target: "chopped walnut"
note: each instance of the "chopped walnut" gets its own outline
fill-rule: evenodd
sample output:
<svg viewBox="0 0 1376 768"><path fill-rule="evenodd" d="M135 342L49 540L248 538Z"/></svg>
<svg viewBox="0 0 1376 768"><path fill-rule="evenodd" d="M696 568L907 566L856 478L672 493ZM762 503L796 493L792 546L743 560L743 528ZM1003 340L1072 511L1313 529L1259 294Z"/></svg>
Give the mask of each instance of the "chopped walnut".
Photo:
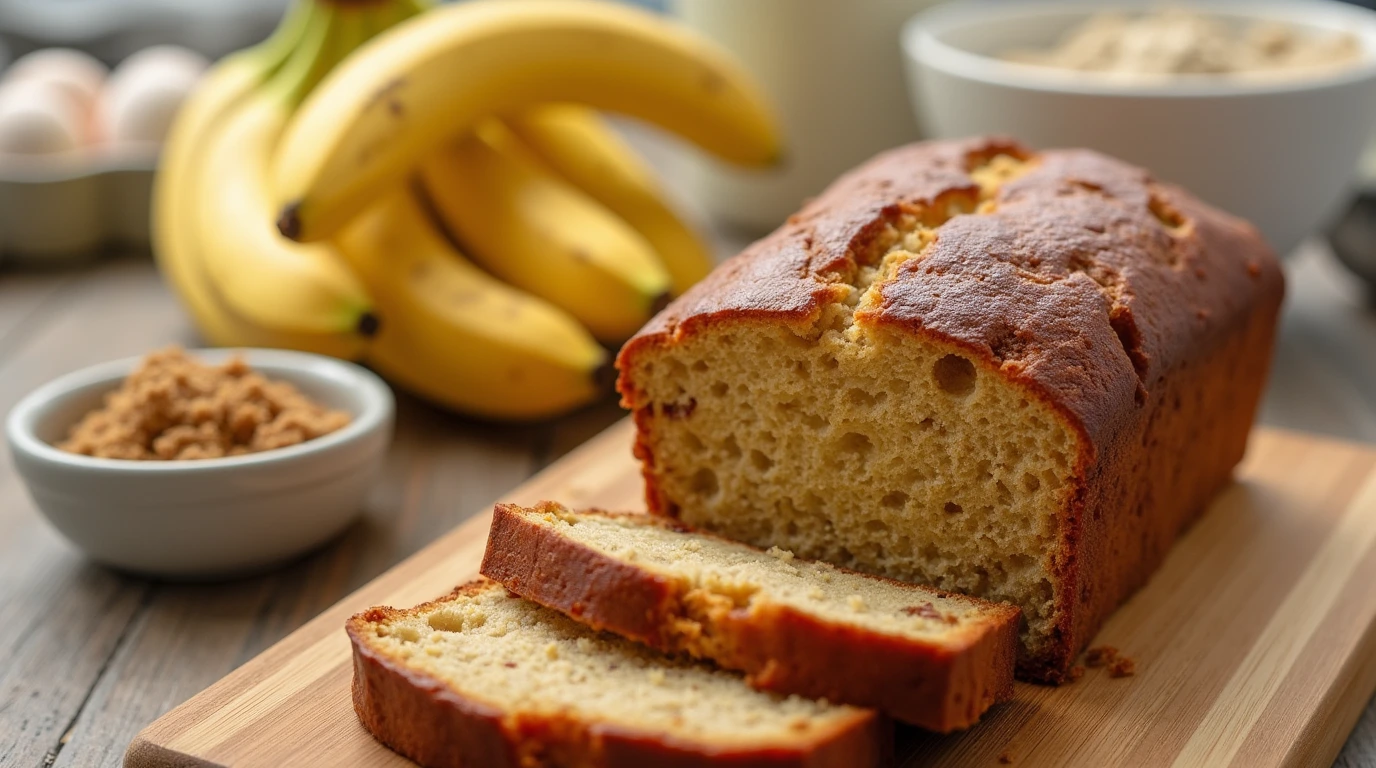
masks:
<svg viewBox="0 0 1376 768"><path fill-rule="evenodd" d="M795 557L794 552L774 546L767 549L767 554L785 563L792 561Z"/></svg>

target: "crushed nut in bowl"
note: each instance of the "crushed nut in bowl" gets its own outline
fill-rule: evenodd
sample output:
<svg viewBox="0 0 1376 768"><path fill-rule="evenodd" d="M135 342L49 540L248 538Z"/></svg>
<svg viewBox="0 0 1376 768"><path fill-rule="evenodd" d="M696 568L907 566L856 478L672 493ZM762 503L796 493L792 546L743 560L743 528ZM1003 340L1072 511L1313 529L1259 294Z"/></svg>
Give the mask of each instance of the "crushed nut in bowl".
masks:
<svg viewBox="0 0 1376 768"><path fill-rule="evenodd" d="M317 404L288 382L271 380L251 369L242 356L236 356L219 365L206 364L175 346L149 354L120 387L106 396L104 406L85 415L57 447L67 452L104 458L139 460L189 460L241 455L295 445L341 429L350 422L350 414Z"/></svg>

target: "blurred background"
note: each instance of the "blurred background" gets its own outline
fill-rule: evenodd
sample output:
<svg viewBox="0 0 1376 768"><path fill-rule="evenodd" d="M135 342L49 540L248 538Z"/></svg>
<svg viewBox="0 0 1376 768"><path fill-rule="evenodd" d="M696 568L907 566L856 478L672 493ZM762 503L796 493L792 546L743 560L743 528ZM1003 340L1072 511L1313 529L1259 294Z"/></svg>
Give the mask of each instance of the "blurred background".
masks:
<svg viewBox="0 0 1376 768"><path fill-rule="evenodd" d="M225 89L233 53L258 44L284 24L285 0L0 0L0 414L58 375L175 343L193 347L284 347L360 362L380 374L397 391L396 434L369 493L271 572L207 586L100 549L102 534L47 525L0 447L0 658L0 764L115 765L137 730L623 417L611 385L610 361L623 340L711 268L778 224L843 172L881 151L919 139L1005 133L1036 147L1089 146L1134 162L1253 223L1286 262L1287 297L1262 423L1376 444L1376 0L1041 2L1037 0L651 0L639 4L728 56L720 86L740 99L716 112L710 97L690 102L666 127L559 103L539 113L497 114L405 170L404 193L354 213L370 224L325 234L265 190L287 175L278 136L329 157L301 136L299 108L319 86L347 96L352 84L330 74L386 37L394 24L426 24L424 2L376 0L396 14L330 22L353 37L253 82L278 125L259 136L226 111L190 121L187 106ZM1376 708L1369 707L1339 762L1356 767L1376 761ZM682 140L731 126L712 153Z"/></svg>
<svg viewBox="0 0 1376 768"><path fill-rule="evenodd" d="M1337 258L1367 284L1376 282L1370 200L1359 192L1376 180L1376 152L1368 152L1355 174L1348 157L1328 161L1346 170L1342 192L1305 193L1315 211L1286 213L1293 203L1232 199L1238 192L1265 184L1265 177L1240 178L1215 155L1215 145L1237 135L1235 128L1204 114L1206 141L1181 142L1157 135L1159 124L1123 130L1136 115L1117 115L1118 125L1100 124L1126 102L1100 98L1103 114L1039 96L1024 104L1014 94L976 95L961 74L953 84L960 102L988 102L958 109L960 116L945 118L941 93L919 95L920 65L905 60L896 32L913 15L943 4L937 0L870 0L857 9L811 0L758 0L744 4L715 0L620 0L681 19L737 56L763 85L786 124L792 154L787 165L767 173L711 162L669 145L655 161L674 181L671 190L698 220L746 237L766 232L837 175L880 150L919 138L1003 130L1035 144L1090 145L1140 163L1268 229L1274 217L1303 219L1271 237L1278 250L1292 251L1300 238L1320 231L1332 238ZM44 263L88 257L103 244L146 244L147 205L156 146L176 106L208 63L265 38L281 18L288 0L245 0L231 4L194 0L3 0L0 4L0 69L34 52L55 48L88 54L111 74L104 97L85 96L102 104L91 118L106 125L80 127L75 138L47 137L49 142L99 145L76 161L60 154L36 162L34 155L54 152L50 145L4 146L28 138L0 133L0 263ZM32 72L65 69L71 77L89 63L40 55L50 66L21 67L6 78L9 87L0 92L0 112L64 111L15 81L35 79ZM964 34L980 38L972 50L996 54L1032 43L1048 45L1072 23L1067 18L1006 32L981 23ZM1053 3L1077 17L1092 16L1093 3ZM932 103L927 118L946 122L921 124L921 99ZM1296 153L1295 166L1314 168L1310 153ZM1037 125L1008 114L1014 110L1034 112ZM1149 108L1164 122L1175 120L1154 101ZM1018 1L960 4L1016 8ZM1235 151L1249 156L1268 148L1239 145ZM1144 142L1170 148L1157 155L1140 147ZM1374 0L1333 0L1371 9ZM1278 135L1304 130L1287 124L1272 129ZM1122 7L1175 7L1142 1ZM1308 108L1297 102L1280 107L1292 113ZM1276 167L1276 179L1295 175ZM1252 113L1227 120L1258 120Z"/></svg>

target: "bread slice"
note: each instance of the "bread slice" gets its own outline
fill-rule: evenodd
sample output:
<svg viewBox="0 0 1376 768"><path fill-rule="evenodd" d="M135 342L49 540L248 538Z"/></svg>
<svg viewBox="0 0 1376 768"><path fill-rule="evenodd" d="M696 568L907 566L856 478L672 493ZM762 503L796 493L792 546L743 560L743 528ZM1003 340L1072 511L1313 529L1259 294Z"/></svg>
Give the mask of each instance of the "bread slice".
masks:
<svg viewBox="0 0 1376 768"><path fill-rule="evenodd" d="M750 684L762 689L881 709L899 720L942 732L968 727L993 703L1011 697L1020 610L794 558L782 550L764 551L712 535L693 532L668 520L635 513L575 512L547 501L532 509L497 505L481 571L520 595L589 623L668 652L682 652L748 673Z"/></svg>
<svg viewBox="0 0 1376 768"><path fill-rule="evenodd" d="M876 712L795 697L783 697L751 690L739 676L698 662L672 658L615 636L594 631L558 613L512 595L495 581L479 580L462 586L442 599L406 610L378 607L355 616L346 624L354 655L353 703L363 725L387 746L429 768L572 766L595 768L716 765L827 768L882 766L889 758L893 740L888 722Z"/></svg>

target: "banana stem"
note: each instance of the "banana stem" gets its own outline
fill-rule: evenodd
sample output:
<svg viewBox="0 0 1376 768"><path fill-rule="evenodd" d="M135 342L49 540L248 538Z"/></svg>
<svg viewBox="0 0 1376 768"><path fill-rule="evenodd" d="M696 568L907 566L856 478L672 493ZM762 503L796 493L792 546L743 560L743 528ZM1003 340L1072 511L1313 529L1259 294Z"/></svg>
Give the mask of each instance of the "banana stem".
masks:
<svg viewBox="0 0 1376 768"><path fill-rule="evenodd" d="M303 0L298 5L306 7L306 19L288 58L268 85L270 90L292 108L298 106L328 73L357 48L375 35L417 13L417 0ZM294 15L298 12L294 6L288 15Z"/></svg>
<svg viewBox="0 0 1376 768"><path fill-rule="evenodd" d="M266 40L254 47L272 51L284 60L300 41L305 30L313 14L314 4L311 0L293 0L287 8L277 26Z"/></svg>

